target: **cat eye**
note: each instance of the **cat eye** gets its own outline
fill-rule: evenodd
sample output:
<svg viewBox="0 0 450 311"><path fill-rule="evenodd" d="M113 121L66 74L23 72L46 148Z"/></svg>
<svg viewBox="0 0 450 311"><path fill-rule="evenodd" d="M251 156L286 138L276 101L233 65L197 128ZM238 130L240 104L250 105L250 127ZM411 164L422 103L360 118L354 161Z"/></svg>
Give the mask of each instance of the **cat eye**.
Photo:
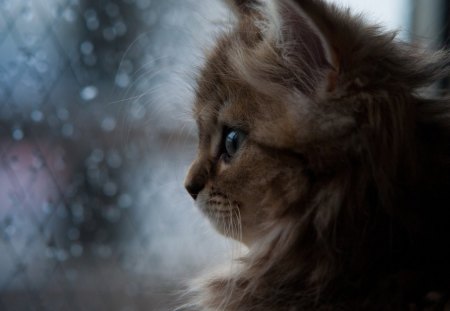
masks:
<svg viewBox="0 0 450 311"><path fill-rule="evenodd" d="M236 130L230 129L225 132L224 145L222 156L225 156L224 160L230 160L236 153L239 149L246 137L245 133L239 130Z"/></svg>

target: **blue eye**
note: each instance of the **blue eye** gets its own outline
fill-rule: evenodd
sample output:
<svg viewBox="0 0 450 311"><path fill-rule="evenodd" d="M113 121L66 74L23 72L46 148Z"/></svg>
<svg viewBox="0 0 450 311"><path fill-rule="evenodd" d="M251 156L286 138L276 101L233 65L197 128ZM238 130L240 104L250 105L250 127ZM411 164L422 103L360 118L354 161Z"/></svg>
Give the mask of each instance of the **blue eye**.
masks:
<svg viewBox="0 0 450 311"><path fill-rule="evenodd" d="M224 150L228 158L232 158L236 153L242 144L246 136L242 131L238 130L230 130L226 133L224 141Z"/></svg>

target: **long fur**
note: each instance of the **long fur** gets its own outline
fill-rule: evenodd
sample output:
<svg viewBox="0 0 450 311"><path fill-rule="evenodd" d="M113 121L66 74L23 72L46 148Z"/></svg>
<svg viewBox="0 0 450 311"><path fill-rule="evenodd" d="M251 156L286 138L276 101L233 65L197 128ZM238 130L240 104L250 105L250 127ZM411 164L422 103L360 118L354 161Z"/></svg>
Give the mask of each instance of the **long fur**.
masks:
<svg viewBox="0 0 450 311"><path fill-rule="evenodd" d="M233 273L212 274L202 279L193 290L190 304L193 310L423 310L450 310L448 297L450 286L450 141L450 101L448 97L425 92L426 87L449 75L449 51L431 52L396 40L394 34L383 32L379 27L366 24L361 18L318 0L279 0L274 9L256 1L238 1L234 9L241 16L234 31L223 36L210 56L200 79L195 110L200 127L200 150L206 146L208 131L219 123L221 111L232 110L250 130L249 141L268 159L279 164L268 165L266 174L272 177L259 177L259 184L251 179L246 183L237 172L234 182L244 188L260 184L267 188L260 200L258 235L249 245L249 253L239 259ZM241 213L239 220L232 216L230 222L237 221L245 234L246 209L233 194L238 192L230 182L220 184L220 173L213 173L216 160L209 160L203 175L219 188ZM301 50L302 55L296 55L301 39L295 33L297 25L304 25L310 31L318 51ZM300 21L286 21L282 7L298 10ZM187 181L193 179L207 156L200 156ZM227 109L222 106L225 96L230 102L243 103ZM265 168L246 165L240 171L256 172ZM315 61L312 56L322 54L324 59ZM305 57L314 60L305 63Z"/></svg>

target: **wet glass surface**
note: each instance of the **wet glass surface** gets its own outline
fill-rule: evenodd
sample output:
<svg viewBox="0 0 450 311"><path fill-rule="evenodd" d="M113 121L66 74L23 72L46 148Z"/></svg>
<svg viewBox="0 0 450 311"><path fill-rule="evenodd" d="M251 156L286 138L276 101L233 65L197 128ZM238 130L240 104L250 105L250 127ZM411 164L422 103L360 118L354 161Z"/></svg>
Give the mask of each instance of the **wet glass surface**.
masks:
<svg viewBox="0 0 450 311"><path fill-rule="evenodd" d="M0 6L0 310L167 310L168 306L175 305L175 292L202 267L211 263L211 258L222 258L227 243L217 236L195 209L190 198L182 188L185 171L194 154L196 134L190 115L193 77L202 60L201 54L228 14L217 1L206 5L193 1L168 1L130 0L103 1L57 0L22 1L2 0Z"/></svg>

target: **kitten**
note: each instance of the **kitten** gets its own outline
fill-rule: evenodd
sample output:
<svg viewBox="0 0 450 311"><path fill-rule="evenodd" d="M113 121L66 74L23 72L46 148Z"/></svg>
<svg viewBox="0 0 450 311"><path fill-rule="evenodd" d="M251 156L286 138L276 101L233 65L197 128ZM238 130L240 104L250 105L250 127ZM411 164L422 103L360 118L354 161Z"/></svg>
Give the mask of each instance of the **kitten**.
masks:
<svg viewBox="0 0 450 311"><path fill-rule="evenodd" d="M448 75L450 59L448 51L426 52L395 40L395 34L382 32L378 27L365 23L362 19L321 0L229 0L237 18L236 28L219 39L199 77L194 111L199 131L198 156L191 166L185 185L198 206L220 233L244 243L249 253L236 261L238 265L232 272L207 276L194 287L190 306L195 310L418 310L429 308L450 310L447 298L450 280L450 102L448 98L423 95L421 89Z"/></svg>

